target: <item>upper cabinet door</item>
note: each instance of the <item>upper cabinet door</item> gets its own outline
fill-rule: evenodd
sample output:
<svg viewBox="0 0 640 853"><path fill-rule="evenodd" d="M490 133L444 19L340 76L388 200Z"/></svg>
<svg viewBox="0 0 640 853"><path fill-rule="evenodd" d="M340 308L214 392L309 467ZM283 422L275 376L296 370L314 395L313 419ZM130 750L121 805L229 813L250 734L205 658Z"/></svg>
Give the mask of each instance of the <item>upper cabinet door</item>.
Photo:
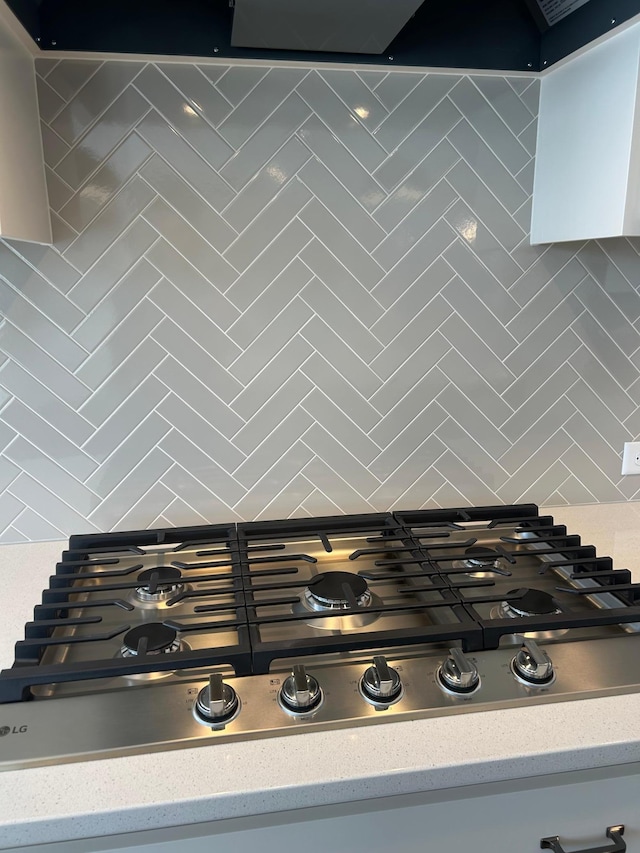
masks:
<svg viewBox="0 0 640 853"><path fill-rule="evenodd" d="M640 58L640 23L635 25L545 75L542 80L541 89L531 232L531 244L624 236L640 236L640 113L638 109Z"/></svg>
<svg viewBox="0 0 640 853"><path fill-rule="evenodd" d="M41 243L51 243L51 226L45 177L33 57L20 42L0 15L0 236Z"/></svg>

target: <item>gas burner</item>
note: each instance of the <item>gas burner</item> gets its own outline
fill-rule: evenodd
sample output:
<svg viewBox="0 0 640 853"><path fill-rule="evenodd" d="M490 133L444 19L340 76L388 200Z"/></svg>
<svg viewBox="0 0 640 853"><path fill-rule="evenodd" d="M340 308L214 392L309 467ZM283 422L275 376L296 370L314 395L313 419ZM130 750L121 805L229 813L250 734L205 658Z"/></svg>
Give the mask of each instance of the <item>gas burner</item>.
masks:
<svg viewBox="0 0 640 853"><path fill-rule="evenodd" d="M134 590L133 599L135 603L150 606L154 606L164 603L178 593L183 590L183 584L178 582L182 577L179 569L167 566L160 566L143 570L138 576L137 580L143 583Z"/></svg>
<svg viewBox="0 0 640 853"><path fill-rule="evenodd" d="M335 613L335 618L331 617L313 620L308 623L316 628L342 632L355 630L370 624L378 618L378 613L346 614L341 616L341 611L349 610L353 607L365 611L373 605L380 605L380 600L369 588L366 580L362 576L344 571L331 571L316 575L305 589L301 601L294 605L294 613L314 612L321 613Z"/></svg>
<svg viewBox="0 0 640 853"><path fill-rule="evenodd" d="M353 605L349 602L354 602L357 607L370 607L372 597L365 579L358 575L339 571L333 571L317 575L305 590L304 595L311 609L319 610L348 609Z"/></svg>
<svg viewBox="0 0 640 853"><path fill-rule="evenodd" d="M163 654L180 651L181 645L175 630L159 622L153 622L140 625L128 631L124 636L121 651L122 657L134 657L138 655L150 655Z"/></svg>
<svg viewBox="0 0 640 853"><path fill-rule="evenodd" d="M517 619L523 617L544 616L558 614L562 612L557 606L552 595L541 590L530 588L509 590L507 595L525 594L515 600L503 601L491 612L491 618L510 618ZM553 639L563 635L567 629L551 629L553 630L525 632L522 636L538 639Z"/></svg>
<svg viewBox="0 0 640 853"><path fill-rule="evenodd" d="M505 569L499 556L494 549L487 547L474 545L464 550L465 558L452 563L452 567L458 569L466 569L470 570L465 573L471 577L482 578L495 576L496 574L509 576L512 573Z"/></svg>
<svg viewBox="0 0 640 853"><path fill-rule="evenodd" d="M521 617L554 614L562 612L556 606L552 595L546 592L540 590L528 588L523 596L514 601L508 601L502 602L501 606L506 616ZM523 591L516 589L508 592L507 595L515 595Z"/></svg>
<svg viewBox="0 0 640 853"><path fill-rule="evenodd" d="M136 657L140 654L159 655L179 651L184 651L190 648L187 643L178 639L176 630L157 622L151 622L136 627L128 631L123 638L123 645L118 656L128 658ZM172 669L167 671L134 673L124 677L126 681L137 683L141 681L154 681L170 677L176 673Z"/></svg>

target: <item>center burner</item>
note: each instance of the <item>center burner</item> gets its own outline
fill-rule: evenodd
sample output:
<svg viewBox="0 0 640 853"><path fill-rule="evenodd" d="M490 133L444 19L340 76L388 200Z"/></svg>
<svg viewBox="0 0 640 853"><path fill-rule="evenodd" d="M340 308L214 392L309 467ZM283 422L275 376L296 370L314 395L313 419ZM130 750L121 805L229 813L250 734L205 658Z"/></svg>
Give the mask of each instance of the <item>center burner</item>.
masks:
<svg viewBox="0 0 640 853"><path fill-rule="evenodd" d="M335 618L314 619L310 623L313 627L336 631L345 631L354 630L370 624L378 618L378 613L347 614L339 615L341 611L355 609L365 610L375 604L381 603L369 588L366 579L359 575L343 571L328 571L315 576L304 590L302 600L293 606L294 613L308 612L327 613L336 613Z"/></svg>
<svg viewBox="0 0 640 853"><path fill-rule="evenodd" d="M495 574L506 575L512 574L503 567L498 553L492 548L474 545L466 549L464 559L453 562L452 567L462 569L469 569L466 573L471 577L483 578L495 576Z"/></svg>
<svg viewBox="0 0 640 853"><path fill-rule="evenodd" d="M183 589L183 585L179 582L182 578L181 571L177 568L166 566L160 566L143 570L136 579L141 582L141 586L137 587L134 592L135 602L153 606L167 601Z"/></svg>
<svg viewBox="0 0 640 853"><path fill-rule="evenodd" d="M511 596L522 595L516 599L502 601L492 612L492 618L511 618L515 619L523 617L543 616L561 613L552 595L544 591L532 588L508 590L507 595ZM553 629L555 630L537 631L524 633L522 636L538 639L552 639L563 635L567 629Z"/></svg>
<svg viewBox="0 0 640 853"><path fill-rule="evenodd" d="M347 572L333 571L317 575L305 590L305 599L313 610L342 609L348 609L352 607L367 607L371 605L372 596L365 579L360 576Z"/></svg>
<svg viewBox="0 0 640 853"><path fill-rule="evenodd" d="M180 650L181 645L175 630L159 622L153 622L140 625L130 630L125 634L121 651L122 656L129 657L148 654L148 655L174 652Z"/></svg>

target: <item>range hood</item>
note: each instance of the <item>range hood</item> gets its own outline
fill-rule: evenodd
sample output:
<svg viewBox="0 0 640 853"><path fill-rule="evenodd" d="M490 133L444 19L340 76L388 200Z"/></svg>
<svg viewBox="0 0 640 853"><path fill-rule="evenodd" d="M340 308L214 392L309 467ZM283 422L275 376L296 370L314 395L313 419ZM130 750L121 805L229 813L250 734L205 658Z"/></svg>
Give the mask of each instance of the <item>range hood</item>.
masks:
<svg viewBox="0 0 640 853"><path fill-rule="evenodd" d="M267 49L379 54L385 50L421 5L424 0L330 0L235 0L231 42L233 46Z"/></svg>

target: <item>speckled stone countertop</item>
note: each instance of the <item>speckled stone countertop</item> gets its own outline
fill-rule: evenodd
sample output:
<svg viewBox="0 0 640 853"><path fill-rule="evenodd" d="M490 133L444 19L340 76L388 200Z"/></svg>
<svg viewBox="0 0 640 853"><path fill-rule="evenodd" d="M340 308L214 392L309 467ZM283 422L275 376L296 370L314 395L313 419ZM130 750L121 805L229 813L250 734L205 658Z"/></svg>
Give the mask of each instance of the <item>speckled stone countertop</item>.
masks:
<svg viewBox="0 0 640 853"><path fill-rule="evenodd" d="M305 807L640 761L640 693L620 696L470 714L230 744L0 773L0 849L272 812ZM14 642L20 637L61 550L61 543L6 546L0 549L1 571L5 587L14 590L11 611L0 626L0 666L10 666ZM640 582L640 503L548 508L556 520L598 547L599 554L612 556L618 568L629 567ZM517 735L525 730L531 734L524 740Z"/></svg>

